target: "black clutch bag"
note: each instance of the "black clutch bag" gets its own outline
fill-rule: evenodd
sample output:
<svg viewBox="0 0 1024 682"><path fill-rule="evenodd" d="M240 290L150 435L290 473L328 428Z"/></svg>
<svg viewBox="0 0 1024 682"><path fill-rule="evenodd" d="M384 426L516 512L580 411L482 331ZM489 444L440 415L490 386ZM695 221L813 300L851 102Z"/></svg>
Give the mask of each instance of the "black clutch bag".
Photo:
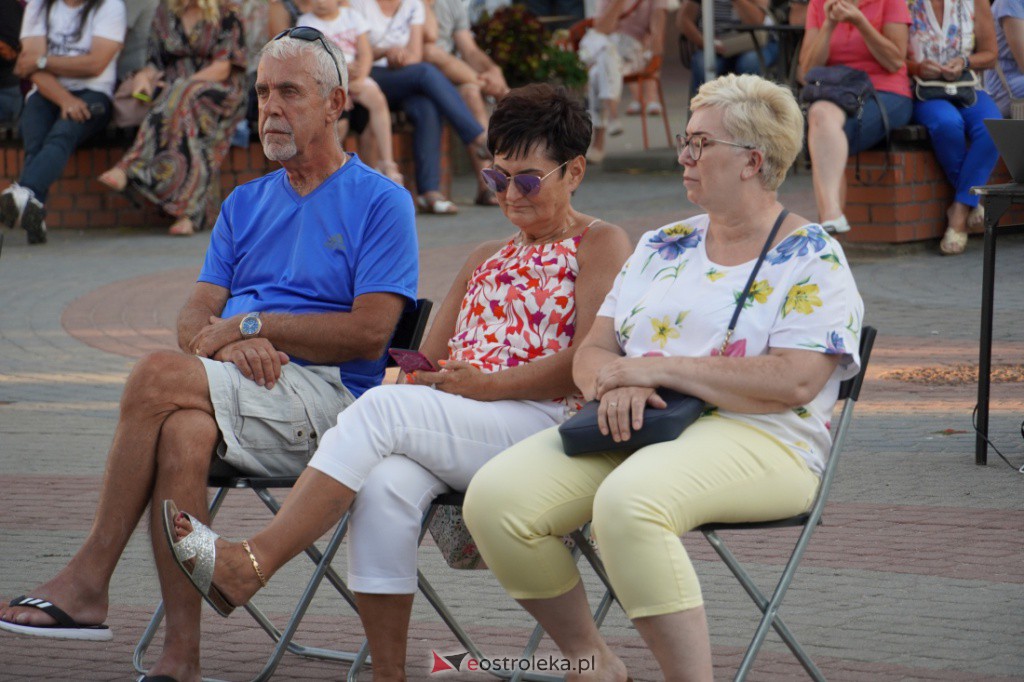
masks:
<svg viewBox="0 0 1024 682"><path fill-rule="evenodd" d="M638 449L655 443L674 440L702 414L706 407L705 401L693 396L666 389L658 389L659 394L667 404L666 408L660 409L645 407L641 430L631 432L629 440L617 442L609 435L601 434L598 425L598 413L599 401L590 401L575 415L561 424L559 430L564 452L570 456L601 452ZM783 221L788 214L788 210L783 209L777 218L757 260L738 299L721 348L724 354L757 274Z"/></svg>
<svg viewBox="0 0 1024 682"><path fill-rule="evenodd" d="M705 408L705 402L699 398L669 390L659 389L658 394L667 402L667 407L662 409L645 407L642 429L632 432L628 441L615 442L610 435L605 435L600 432L597 421L598 401L590 401L575 415L558 426L565 453L570 456L587 454L596 452L635 449L660 442L674 440L701 415Z"/></svg>

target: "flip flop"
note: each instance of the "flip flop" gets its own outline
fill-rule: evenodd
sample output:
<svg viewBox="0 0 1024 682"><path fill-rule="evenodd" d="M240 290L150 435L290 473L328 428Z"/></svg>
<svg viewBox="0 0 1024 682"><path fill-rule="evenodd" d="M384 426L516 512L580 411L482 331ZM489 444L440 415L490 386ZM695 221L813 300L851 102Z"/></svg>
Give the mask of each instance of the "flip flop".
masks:
<svg viewBox="0 0 1024 682"><path fill-rule="evenodd" d="M453 202L443 198L431 200L424 196L420 196L416 201L422 213L444 215L453 215L458 213L458 206Z"/></svg>
<svg viewBox="0 0 1024 682"><path fill-rule="evenodd" d="M22 596L10 601L10 607L31 607L42 611L56 620L54 625L24 625L0 620L0 630L31 636L84 641L110 641L114 636L107 625L81 625L65 612L48 601L38 598L26 596Z"/></svg>
<svg viewBox="0 0 1024 682"><path fill-rule="evenodd" d="M212 583L216 554L215 541L219 536L208 527L187 513L182 512L192 525L193 531L179 541L175 536L174 520L179 512L173 501L165 499L163 509L164 533L171 549L174 561L204 599L220 616L227 617L235 610L236 606L230 603ZM193 565L191 569L185 566L185 561L193 560Z"/></svg>

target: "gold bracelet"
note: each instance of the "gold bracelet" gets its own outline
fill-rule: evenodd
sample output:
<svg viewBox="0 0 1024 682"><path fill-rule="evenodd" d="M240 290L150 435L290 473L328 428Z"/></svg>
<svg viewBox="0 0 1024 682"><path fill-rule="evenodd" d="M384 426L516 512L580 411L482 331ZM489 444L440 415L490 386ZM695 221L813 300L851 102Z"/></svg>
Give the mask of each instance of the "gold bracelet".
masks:
<svg viewBox="0 0 1024 682"><path fill-rule="evenodd" d="M250 560L263 589L267 586L268 582L264 576L259 563L253 553L247 540L243 540L241 543L243 548L248 554Z"/></svg>

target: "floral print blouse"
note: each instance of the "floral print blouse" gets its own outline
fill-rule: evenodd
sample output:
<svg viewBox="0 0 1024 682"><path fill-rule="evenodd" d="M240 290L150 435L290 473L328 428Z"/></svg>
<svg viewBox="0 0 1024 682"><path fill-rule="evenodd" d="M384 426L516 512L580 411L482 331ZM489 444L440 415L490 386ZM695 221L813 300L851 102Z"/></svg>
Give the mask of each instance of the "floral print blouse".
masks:
<svg viewBox="0 0 1024 682"><path fill-rule="evenodd" d="M549 244L519 245L511 241L482 263L470 277L457 320L455 334L449 342L450 358L471 364L488 373L512 367L556 353L570 346L574 338L576 317L575 285L579 269L576 254L585 233ZM572 395L555 401L572 409L580 409L583 396Z"/></svg>
<svg viewBox="0 0 1024 682"><path fill-rule="evenodd" d="M829 423L841 381L856 375L860 363L858 353L863 304L840 245L815 223L795 229L767 254L724 355L737 357L765 355L770 348L807 350L843 356L839 365L820 393L809 404L781 413L761 415L715 410L718 415L747 423L775 437L804 459L811 470L820 475L830 443ZM646 233L620 273L597 315L612 318L618 342L627 358L649 354L699 357L720 355L732 312L756 261L727 267L711 262L704 249L708 215L701 215Z"/></svg>
<svg viewBox="0 0 1024 682"><path fill-rule="evenodd" d="M941 22L935 15L930 0L909 0L908 4L912 19L909 38L910 56L916 63L928 59L943 65L956 57L968 56L973 53L975 41L974 26L974 0L944 0Z"/></svg>

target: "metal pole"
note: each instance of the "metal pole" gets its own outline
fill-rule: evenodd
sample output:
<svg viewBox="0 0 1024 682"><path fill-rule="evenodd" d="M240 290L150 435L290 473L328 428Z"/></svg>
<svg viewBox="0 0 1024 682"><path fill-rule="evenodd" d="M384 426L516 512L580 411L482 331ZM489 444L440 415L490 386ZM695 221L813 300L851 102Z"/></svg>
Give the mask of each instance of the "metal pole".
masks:
<svg viewBox="0 0 1024 682"><path fill-rule="evenodd" d="M716 60L717 54L714 48L714 38L715 34L714 19L714 0L701 0L702 13L703 47L705 74L704 82L709 82L716 77Z"/></svg>

